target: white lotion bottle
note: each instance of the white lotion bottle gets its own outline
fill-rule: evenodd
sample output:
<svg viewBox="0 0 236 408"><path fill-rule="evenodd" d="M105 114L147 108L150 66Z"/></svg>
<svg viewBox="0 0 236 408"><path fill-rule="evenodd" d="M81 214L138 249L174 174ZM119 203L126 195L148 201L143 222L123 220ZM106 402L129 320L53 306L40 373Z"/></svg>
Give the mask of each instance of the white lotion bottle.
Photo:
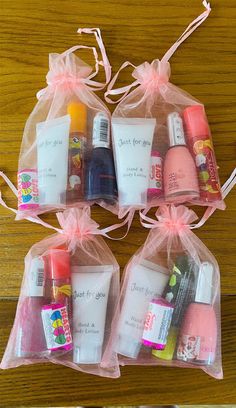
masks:
<svg viewBox="0 0 236 408"><path fill-rule="evenodd" d="M151 150L156 123L156 119L136 118L112 118L112 131L114 155L117 179L119 202L120 207L125 207L134 206L140 208L145 207L147 202L147 192L149 185L149 179L151 156Z"/></svg>
<svg viewBox="0 0 236 408"><path fill-rule="evenodd" d="M36 128L37 132L37 152L38 174L39 205L58 206L65 204L66 190L67 186L68 166L69 131L70 127L70 115L65 115L65 116L43 122L37 124Z"/></svg>
<svg viewBox="0 0 236 408"><path fill-rule="evenodd" d="M101 362L106 318L107 305L111 280L113 269L113 265L103 265L101 266L78 266L72 267L72 287L73 309L73 344L74 348L73 357L73 361L78 364L97 364Z"/></svg>
<svg viewBox="0 0 236 408"><path fill-rule="evenodd" d="M118 325L118 334L116 352L127 357L134 358L138 356L142 343L142 336L147 312L150 301L161 296L169 280L169 274L167 269L146 260L142 260L142 263L133 265L131 270L122 307Z"/></svg>

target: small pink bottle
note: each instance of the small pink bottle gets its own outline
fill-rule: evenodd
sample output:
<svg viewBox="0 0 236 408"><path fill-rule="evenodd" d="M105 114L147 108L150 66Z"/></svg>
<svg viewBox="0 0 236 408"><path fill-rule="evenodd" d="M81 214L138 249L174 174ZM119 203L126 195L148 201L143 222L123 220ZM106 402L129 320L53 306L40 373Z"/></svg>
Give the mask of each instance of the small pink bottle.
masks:
<svg viewBox="0 0 236 408"><path fill-rule="evenodd" d="M170 146L165 158L164 165L164 173L163 171L165 200L169 202L173 202L175 203L188 201L194 198L199 198L199 189L197 172L194 160L186 145L183 128L182 120L180 116L176 111L168 115L168 129Z"/></svg>
<svg viewBox="0 0 236 408"><path fill-rule="evenodd" d="M20 320L17 333L17 342L16 353L17 357L30 358L39 358L48 355L48 353L41 316L41 310L47 301L44 296L44 264L42 259L36 257L31 260L30 269L27 278L27 295L22 302L20 312Z"/></svg>
<svg viewBox="0 0 236 408"><path fill-rule="evenodd" d="M189 305L186 311L180 332L177 350L177 359L198 364L210 365L214 363L217 338L217 323L214 309L211 303L212 297L213 265L208 262L203 262L200 267L195 297L195 301Z"/></svg>

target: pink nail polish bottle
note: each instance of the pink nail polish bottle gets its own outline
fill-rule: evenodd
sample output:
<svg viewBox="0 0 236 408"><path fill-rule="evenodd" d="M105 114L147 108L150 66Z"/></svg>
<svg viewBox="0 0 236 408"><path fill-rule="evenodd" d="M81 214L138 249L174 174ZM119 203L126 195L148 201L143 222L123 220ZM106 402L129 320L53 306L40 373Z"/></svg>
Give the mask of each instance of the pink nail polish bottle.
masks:
<svg viewBox="0 0 236 408"><path fill-rule="evenodd" d="M177 112L170 113L167 120L170 146L165 158L164 165L164 189L166 201L175 203L188 201L188 200L199 197L199 188L196 168L194 160L189 150L186 145L183 128L182 120L180 116Z"/></svg>
<svg viewBox="0 0 236 408"><path fill-rule="evenodd" d="M41 310L47 299L44 298L44 264L42 259L38 258L33 258L30 265L30 269L27 282L27 295L23 301L21 307L21 321L19 322L19 326L17 334L17 346L16 353L17 357L32 358L37 358L48 355L46 344L41 316Z"/></svg>
<svg viewBox="0 0 236 408"><path fill-rule="evenodd" d="M217 337L217 324L215 312L212 304L212 292L213 270L213 265L208 262L203 262L200 267L199 272L195 297L195 301L189 305L186 311L180 332L177 351L177 359L197 364L210 365L214 362L215 356Z"/></svg>

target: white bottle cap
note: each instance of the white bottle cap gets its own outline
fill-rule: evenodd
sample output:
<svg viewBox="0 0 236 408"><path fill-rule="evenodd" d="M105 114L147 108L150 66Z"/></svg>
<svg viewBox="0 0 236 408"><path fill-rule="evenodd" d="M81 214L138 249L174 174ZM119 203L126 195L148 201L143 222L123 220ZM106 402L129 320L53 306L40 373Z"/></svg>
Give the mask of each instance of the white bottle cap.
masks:
<svg viewBox="0 0 236 408"><path fill-rule="evenodd" d="M147 202L147 190L143 192L142 193L133 191L130 188L130 191L126 191L126 192L119 191L119 205L123 207L128 206L134 206L141 207L145 207Z"/></svg>
<svg viewBox="0 0 236 408"><path fill-rule="evenodd" d="M97 364L101 362L102 352L102 346L100 345L87 342L80 346L75 346L74 344L73 358L73 362L79 364Z"/></svg>
<svg viewBox="0 0 236 408"><path fill-rule="evenodd" d="M27 295L30 297L43 297L44 295L44 263L42 259L38 257L31 259L29 275L27 283L28 284L27 291Z"/></svg>
<svg viewBox="0 0 236 408"><path fill-rule="evenodd" d="M209 304L211 304L212 300L212 289L213 273L214 269L213 265L209 262L202 262L200 266L197 281L197 285L195 297L195 302Z"/></svg>
<svg viewBox="0 0 236 408"><path fill-rule="evenodd" d="M170 146L182 145L186 145L183 127L183 123L181 118L179 114L177 112L173 112L168 115L167 120L168 128L169 140Z"/></svg>
<svg viewBox="0 0 236 408"><path fill-rule="evenodd" d="M92 142L94 147L102 147L109 148L110 142L110 121L108 115L104 112L100 112L95 115L93 125L93 138Z"/></svg>
<svg viewBox="0 0 236 408"><path fill-rule="evenodd" d="M119 338L118 343L116 348L116 352L124 356L135 359L138 355L141 347L141 342L138 342L133 339L129 336L121 335Z"/></svg>

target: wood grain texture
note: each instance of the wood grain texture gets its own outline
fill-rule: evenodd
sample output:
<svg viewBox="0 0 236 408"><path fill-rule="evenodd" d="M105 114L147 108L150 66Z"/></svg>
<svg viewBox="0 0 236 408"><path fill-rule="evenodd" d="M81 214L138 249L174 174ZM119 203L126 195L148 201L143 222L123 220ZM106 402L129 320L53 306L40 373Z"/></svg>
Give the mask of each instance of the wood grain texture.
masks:
<svg viewBox="0 0 236 408"><path fill-rule="evenodd" d="M116 404L136 405L151 404L170 404L176 402L184 404L192 403L193 399L199 403L231 403L235 401L235 386L236 376L233 368L236 357L235 341L236 337L236 328L234 323L236 300L234 296L224 296L222 300L222 311L223 357L225 379L217 382L199 370L181 369L176 369L164 367L121 367L121 378L114 380L101 378L74 371L65 367L48 364L22 367L8 370L0 373L1 383L1 403L3 407L20 404L24 400L24 405L29 406L39 404L43 406L99 405ZM1 330L2 334L0 342L0 354L4 350L13 321L16 305L16 301L0 301L0 321L4 321L4 326Z"/></svg>
<svg viewBox="0 0 236 408"><path fill-rule="evenodd" d="M2 0L1 5L0 48L0 166L15 183L17 163L24 124L36 101L35 93L45 86L45 78L48 68L48 53L61 52L82 40L85 45L94 45L94 40L88 36L79 37L76 33L78 27L101 27L108 54L115 73L122 62L127 59L135 64L161 57L186 27L202 10L201 0L145 0L141 2L134 0L51 0ZM198 371L159 368L123 367L121 379L112 381L81 374L65 368L51 365L26 367L0 372L0 406L53 406L125 404L228 403L236 403L235 376L235 348L236 268L235 264L236 236L236 192L234 189L226 199L227 211L216 211L206 225L196 232L216 257L221 268L223 329L223 357L225 380L218 382ZM172 82L205 103L211 127L222 184L226 180L235 165L236 142L236 5L235 0L212 0L212 11L209 18L179 49L171 60ZM12 324L23 271L23 259L31 245L49 235L50 231L26 221L14 222L14 215L0 207L0 274L1 278L0 293L0 358L3 353ZM148 232L140 227L137 216L128 235L122 242L108 241L122 269L130 257L145 240ZM103 226L112 224L117 219L100 208L94 207L93 217ZM9 205L16 206L16 201L7 187L0 180L0 188ZM125 85L131 81L130 72L126 71L120 76L118 85ZM55 223L55 215L46 215L43 219ZM93 62L90 54L84 52L87 62ZM203 209L196 209L199 215L203 213Z"/></svg>
<svg viewBox="0 0 236 408"><path fill-rule="evenodd" d="M222 316L223 350L225 379L217 382L199 370L179 369L156 367L121 367L121 378L114 380L97 377L78 372L64 367L48 364L23 367L4 371L0 373L1 383L1 399L0 406L20 405L23 399L25 406L40 405L49 407L56 406L126 404L135 405L148 404L170 404L176 402L186 404L196 401L200 403L232 403L235 399L235 368L233 362L236 357L236 351L233 339L236 335L236 328L234 322L234 312L236 305L236 300L234 296L224 296L222 303L223 309ZM16 305L16 301L2 301L0 305L0 321L5 323L1 330L2 334L0 341L0 353L2 354L13 322Z"/></svg>

